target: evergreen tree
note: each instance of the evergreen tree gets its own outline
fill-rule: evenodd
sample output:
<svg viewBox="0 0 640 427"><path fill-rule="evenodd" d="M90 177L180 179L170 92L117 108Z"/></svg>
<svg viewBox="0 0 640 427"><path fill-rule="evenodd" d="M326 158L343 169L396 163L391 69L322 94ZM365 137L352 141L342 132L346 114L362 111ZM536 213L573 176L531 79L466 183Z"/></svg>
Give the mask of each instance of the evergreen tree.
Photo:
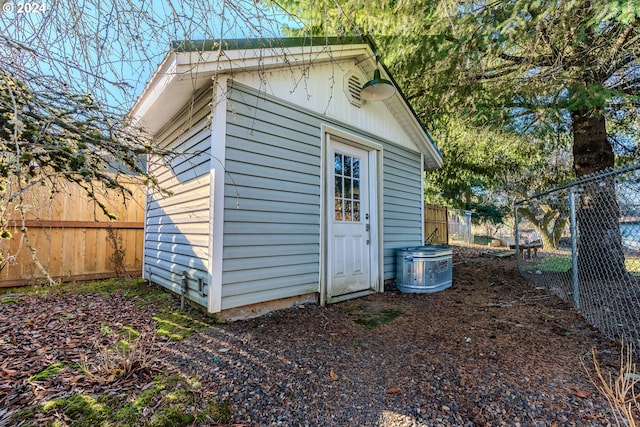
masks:
<svg viewBox="0 0 640 427"><path fill-rule="evenodd" d="M640 2L593 0L509 0L496 2L465 0L365 2L361 0L314 1L314 12L304 9L303 3L292 0L287 5L309 19L313 30L331 33L370 33L379 40L381 53L421 117L430 128L445 128L451 117L462 120L473 133L479 128L500 129L522 137L534 134L537 140L546 140L539 136L566 133L572 136L573 170L577 178L615 166L615 151L635 157L637 153L638 116L640 104ZM581 231L581 259L590 259L590 271L594 273L615 267L625 271L618 223L618 211L613 182L582 193L578 206L578 219ZM445 189L451 189L451 182L440 181Z"/></svg>

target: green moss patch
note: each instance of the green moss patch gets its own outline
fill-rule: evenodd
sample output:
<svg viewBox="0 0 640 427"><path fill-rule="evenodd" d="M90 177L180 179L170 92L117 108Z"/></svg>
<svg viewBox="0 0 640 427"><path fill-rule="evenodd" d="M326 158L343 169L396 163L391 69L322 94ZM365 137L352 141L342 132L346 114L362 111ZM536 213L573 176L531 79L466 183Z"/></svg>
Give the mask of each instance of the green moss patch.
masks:
<svg viewBox="0 0 640 427"><path fill-rule="evenodd" d="M353 318L354 322L369 330L375 329L383 325L391 322L402 314L402 311L397 309L380 309L367 304L361 304L357 306L347 308L345 311L349 316Z"/></svg>
<svg viewBox="0 0 640 427"><path fill-rule="evenodd" d="M54 377L57 373L63 369L65 365L61 362L58 362L48 366L41 371L35 374L28 378L28 381L31 382L43 381L48 380Z"/></svg>
<svg viewBox="0 0 640 427"><path fill-rule="evenodd" d="M161 311L161 314L152 318L158 323L157 332L159 336L164 336L175 341L181 340L189 336L196 330L209 325L206 318L201 313L194 311L187 312L175 311L166 309Z"/></svg>
<svg viewBox="0 0 640 427"><path fill-rule="evenodd" d="M79 362L74 364L69 360L43 360L40 372L35 373L25 382L25 391L40 384L47 388L41 397L49 396L50 401L35 400L12 414L12 419L26 425L61 426L140 426L144 427L208 425L228 424L232 418L232 407L227 401L220 402L212 397L203 398L202 384L199 379L170 375L160 370L154 362L154 334L176 340L186 338L200 328L210 325L213 321L203 313L194 309L180 310L176 297L161 288L147 285L144 281L116 279L81 283L67 283L51 286L23 287L0 293L0 302L4 304L38 303L55 305L56 310L51 312L54 319L65 325L86 319L88 327L82 329L82 337L97 342L96 349L87 353L82 345L78 350ZM67 301L81 301L78 312L89 304L102 304L113 296L119 300L130 298L145 309L140 311L145 317L139 324L126 313L122 317L112 315L105 320L88 315L78 316L72 305L64 306ZM146 329L152 315L156 325L156 331ZM71 344L80 347L80 341L74 337ZM131 381L137 381L137 387L131 387ZM152 373L159 374L151 380ZM75 295L87 295L76 299Z"/></svg>
<svg viewBox="0 0 640 427"><path fill-rule="evenodd" d="M144 298L162 298L166 293L147 285L145 280L141 278L131 279L126 280L119 278L100 280L93 281L60 283L53 285L38 285L7 288L0 288L0 295L7 295L4 299L14 300L17 295L35 295L43 297L59 294L65 295L72 294L107 294L117 292L121 292L126 296L136 296Z"/></svg>
<svg viewBox="0 0 640 427"><path fill-rule="evenodd" d="M145 408L150 407L153 403L161 398L168 385L166 384L176 382L178 377L166 377L168 378L157 377L155 382L152 387L148 388L132 399L116 412L114 417L119 425L128 425L135 424L138 419L139 419Z"/></svg>
<svg viewBox="0 0 640 427"><path fill-rule="evenodd" d="M181 427L204 423L229 424L232 418L232 406L228 401L219 402L214 399L208 399L199 408L195 409L194 385L201 384L197 381L188 381L176 375L168 376L159 375L137 395L114 397L94 397L88 394L77 393L69 397L51 400L42 406L41 411L48 416L54 415L58 420L65 418L65 423L56 420L48 424L49 426L70 425L82 427L105 426ZM33 419L33 413L24 412L20 415Z"/></svg>
<svg viewBox="0 0 640 427"><path fill-rule="evenodd" d="M191 425L195 419L194 415L185 413L184 409L178 405L168 405L170 406L164 407L154 414L150 420L144 425L147 427L181 427Z"/></svg>
<svg viewBox="0 0 640 427"><path fill-rule="evenodd" d="M125 335L128 340L133 340L137 339L142 335L139 331L134 328L130 326L124 326L122 329L123 334Z"/></svg>
<svg viewBox="0 0 640 427"><path fill-rule="evenodd" d="M101 400L85 394L76 394L68 398L55 399L46 403L43 407L43 412L48 413L55 411L61 412L67 417L73 420L73 425L77 427L91 427L103 425L108 418L111 412L111 408L99 401Z"/></svg>
<svg viewBox="0 0 640 427"><path fill-rule="evenodd" d="M198 418L198 420L202 422L208 420L215 423L224 424L229 424L232 419L232 405L227 401L222 401L220 402L213 399L208 399L206 405L204 409Z"/></svg>

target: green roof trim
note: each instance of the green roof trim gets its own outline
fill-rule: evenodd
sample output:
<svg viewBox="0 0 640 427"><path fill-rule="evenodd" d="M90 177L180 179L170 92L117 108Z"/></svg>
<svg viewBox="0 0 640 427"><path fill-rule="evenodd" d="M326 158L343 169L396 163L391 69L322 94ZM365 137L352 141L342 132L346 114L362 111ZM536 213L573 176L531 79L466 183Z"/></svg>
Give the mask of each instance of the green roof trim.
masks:
<svg viewBox="0 0 640 427"><path fill-rule="evenodd" d="M170 46L172 51L179 52L191 52L214 51L219 49L226 50L240 50L253 49L276 48L287 48L309 46L326 46L356 44L367 44L375 51L376 47L370 37L364 36L360 37L354 36L352 37L299 37L265 38L231 39L215 40L210 39L198 40L192 40L172 41Z"/></svg>

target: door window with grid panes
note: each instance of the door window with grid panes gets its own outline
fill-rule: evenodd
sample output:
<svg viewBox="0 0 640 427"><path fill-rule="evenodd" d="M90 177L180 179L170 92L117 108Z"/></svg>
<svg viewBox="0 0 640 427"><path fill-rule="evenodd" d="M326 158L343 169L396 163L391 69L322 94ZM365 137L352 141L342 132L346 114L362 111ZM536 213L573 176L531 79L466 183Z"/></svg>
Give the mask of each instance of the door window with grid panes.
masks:
<svg viewBox="0 0 640 427"><path fill-rule="evenodd" d="M361 181L360 172L360 158L335 152L334 157L334 170L335 188L334 192L335 216L335 221L356 222L360 222L360 214L361 210L360 203L360 185Z"/></svg>

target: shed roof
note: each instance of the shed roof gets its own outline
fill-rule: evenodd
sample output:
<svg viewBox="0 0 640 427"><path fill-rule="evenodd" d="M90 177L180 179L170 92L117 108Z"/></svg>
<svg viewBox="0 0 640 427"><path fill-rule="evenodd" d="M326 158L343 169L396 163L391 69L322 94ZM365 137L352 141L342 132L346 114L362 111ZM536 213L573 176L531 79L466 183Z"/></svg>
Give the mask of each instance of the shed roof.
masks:
<svg viewBox="0 0 640 427"><path fill-rule="evenodd" d="M375 53L377 49L372 38L368 36L357 37L311 37L204 40L171 41L170 50L147 85L130 112L130 117L153 133L158 132L188 101L194 91L210 83L215 76L224 73L280 68L294 64L299 65L349 59L355 59L359 66L366 75L372 75L377 65L382 72L397 88L396 95L384 101L391 113L404 129L420 152L425 155L425 163L428 168L442 167L442 155L395 80L383 62L376 63Z"/></svg>

